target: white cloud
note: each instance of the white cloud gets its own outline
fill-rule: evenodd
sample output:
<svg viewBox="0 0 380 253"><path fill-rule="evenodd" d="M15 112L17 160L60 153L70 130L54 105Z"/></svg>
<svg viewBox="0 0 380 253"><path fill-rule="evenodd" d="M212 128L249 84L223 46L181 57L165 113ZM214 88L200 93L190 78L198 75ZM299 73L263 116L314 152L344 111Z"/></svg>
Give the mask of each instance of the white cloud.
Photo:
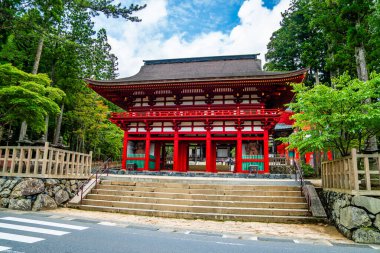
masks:
<svg viewBox="0 0 380 253"><path fill-rule="evenodd" d="M164 36L164 32L168 25L168 17L167 0L147 0L147 7L137 15L144 20L140 23L122 22L119 20L109 20L102 18L97 18L95 21L97 27L105 27L109 33L108 35L113 51L119 59L119 67L120 77L124 77L132 75L138 72L143 63L142 59L157 59L220 55L261 53L260 59L263 59L266 52L266 47L272 33L279 28L279 24L281 20L281 12L285 11L289 6L291 0L281 0L279 4L272 10L262 7L262 0L246 0L242 5L239 11L240 24L233 28L231 32L227 34L217 31L199 35L190 41L183 38L183 34L174 34L168 38Z"/></svg>

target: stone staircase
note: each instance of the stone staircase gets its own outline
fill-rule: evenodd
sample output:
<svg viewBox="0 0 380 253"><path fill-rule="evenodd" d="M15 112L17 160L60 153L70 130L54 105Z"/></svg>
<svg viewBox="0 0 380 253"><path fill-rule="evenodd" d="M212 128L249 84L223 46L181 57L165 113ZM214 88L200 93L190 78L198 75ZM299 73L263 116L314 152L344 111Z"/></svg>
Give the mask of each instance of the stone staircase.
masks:
<svg viewBox="0 0 380 253"><path fill-rule="evenodd" d="M305 198L301 195L300 188L293 180L257 180L241 179L237 180L229 179L208 179L156 177L118 177L114 176L101 181L85 198L80 205L75 205L76 208L87 210L115 212L137 215L193 219L246 221L265 222L306 223L318 221L310 215Z"/></svg>

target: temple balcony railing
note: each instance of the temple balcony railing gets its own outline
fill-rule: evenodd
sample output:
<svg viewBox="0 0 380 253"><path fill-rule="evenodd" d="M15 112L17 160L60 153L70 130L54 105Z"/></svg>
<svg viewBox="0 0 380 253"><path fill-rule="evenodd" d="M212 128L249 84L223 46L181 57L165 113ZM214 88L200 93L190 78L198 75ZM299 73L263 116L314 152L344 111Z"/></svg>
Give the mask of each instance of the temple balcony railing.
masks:
<svg viewBox="0 0 380 253"><path fill-rule="evenodd" d="M197 118L201 117L216 118L229 118L233 117L246 118L251 118L255 117L260 118L273 118L277 117L281 115L282 111L277 109L244 109L238 110L190 110L182 111L184 110L174 111L155 111L133 112L115 112L111 113L111 119L115 120L122 119L131 119L129 118L138 119L145 119L149 118L156 119L162 119L185 118Z"/></svg>

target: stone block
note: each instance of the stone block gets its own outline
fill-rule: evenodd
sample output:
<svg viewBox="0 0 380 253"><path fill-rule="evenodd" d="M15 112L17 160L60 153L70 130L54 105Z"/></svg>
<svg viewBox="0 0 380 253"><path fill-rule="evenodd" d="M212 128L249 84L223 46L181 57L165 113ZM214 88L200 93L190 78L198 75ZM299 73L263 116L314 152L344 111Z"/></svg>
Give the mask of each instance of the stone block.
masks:
<svg viewBox="0 0 380 253"><path fill-rule="evenodd" d="M55 193L55 202L58 204L56 205L60 205L69 200L69 193L66 191L61 189L60 191L59 189L59 191Z"/></svg>
<svg viewBox="0 0 380 253"><path fill-rule="evenodd" d="M375 220L373 224L376 228L380 230L380 214L376 215L376 216Z"/></svg>
<svg viewBox="0 0 380 253"><path fill-rule="evenodd" d="M359 207L362 207L371 213L376 215L376 214L380 213L380 199L371 197L361 196L354 196L352 199L352 204Z"/></svg>
<svg viewBox="0 0 380 253"><path fill-rule="evenodd" d="M53 198L45 194L39 194L34 202L32 210L35 211L46 210L53 209L57 208L57 205Z"/></svg>
<svg viewBox="0 0 380 253"><path fill-rule="evenodd" d="M362 229L358 229L353 232L352 238L355 242L359 243L376 244L380 244L380 232L374 229L370 228L360 228Z"/></svg>
<svg viewBox="0 0 380 253"><path fill-rule="evenodd" d="M26 211L30 211L32 207L32 201L29 199L10 199L9 204L9 209L19 210Z"/></svg>
<svg viewBox="0 0 380 253"><path fill-rule="evenodd" d="M340 218L339 223L348 229L367 227L371 226L372 224L371 220L365 210L355 207L351 206L347 206L349 207L342 208L340 212Z"/></svg>
<svg viewBox="0 0 380 253"><path fill-rule="evenodd" d="M44 183L42 180L38 179L29 179L22 181L13 188L11 195L12 198L17 198L22 196L26 196L38 194L44 191L45 187Z"/></svg>

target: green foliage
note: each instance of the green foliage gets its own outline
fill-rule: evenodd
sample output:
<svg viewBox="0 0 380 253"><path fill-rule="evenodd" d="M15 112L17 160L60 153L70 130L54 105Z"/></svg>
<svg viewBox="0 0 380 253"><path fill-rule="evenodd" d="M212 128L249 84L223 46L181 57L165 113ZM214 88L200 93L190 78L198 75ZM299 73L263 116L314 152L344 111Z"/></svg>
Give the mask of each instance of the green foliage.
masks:
<svg viewBox="0 0 380 253"><path fill-rule="evenodd" d="M291 103L289 106L295 114L293 117L296 121L294 126L297 130L288 137L280 139L285 142L290 142L290 148L296 148L302 153L317 150L337 149L342 156L348 155L351 148L356 148L361 149L366 145L365 140L379 132L380 114L380 102L378 99L380 96L380 75L374 75L370 81L364 82L357 79L351 79L349 75L345 74L333 80L333 87L321 84L317 85L312 88L307 88L300 84L293 85L296 96L296 102Z"/></svg>
<svg viewBox="0 0 380 253"><path fill-rule="evenodd" d="M367 51L366 61L369 71L379 71L380 67L380 50L378 46L380 42L380 2L377 0L329 0L325 1L315 0L293 0L289 9L283 14L283 18L280 29L273 33L272 37L268 45L268 52L266 55L267 62L265 66L267 70L292 70L310 66L311 68L311 74L315 75L317 69L323 82L331 82L330 76L337 76L347 72L352 76L357 75L357 71L355 49L362 46Z"/></svg>
<svg viewBox="0 0 380 253"><path fill-rule="evenodd" d="M64 143L70 146L72 150L87 152L93 149L95 157L110 156L117 158L120 154L122 142L122 131L107 120L110 109L119 110L116 106L107 101L105 106L104 100L86 87L83 78L93 77L97 79L112 79L117 77L117 57L111 53L111 48L108 42L106 30L102 29L96 32L92 18L102 13L107 17L118 18L134 22L140 21L134 14L146 5L135 5L125 6L118 1L110 0L6 0L0 2L0 64L10 63L23 71L17 71L8 66L10 72L6 75L0 70L0 80L8 85L2 89L3 95L18 107L22 107L17 115L11 106L12 113L3 110L8 102L1 103L0 108L1 119L0 126L0 135L4 124L12 124L14 133L18 131L17 127L25 118L32 132L29 136L44 129L43 119L47 114L54 115L59 111L58 102L59 106L64 105L63 126L61 134L64 138ZM33 66L38 45L42 38L43 48L38 71L46 74L30 75L24 72L31 72ZM50 117L50 128L55 127L54 117ZM51 131L47 139L51 140L54 131Z"/></svg>
<svg viewBox="0 0 380 253"><path fill-rule="evenodd" d="M304 163L302 165L301 163L301 168L303 172L303 176L306 177L311 177L315 176L315 172L314 168L311 165Z"/></svg>
<svg viewBox="0 0 380 253"><path fill-rule="evenodd" d="M0 125L20 124L24 119L35 131L39 132L44 130L44 122L45 116L58 114L60 110L57 102L61 101L65 95L63 91L57 88L50 87L50 81L46 74L41 74L35 75L26 73L9 64L0 65Z"/></svg>

